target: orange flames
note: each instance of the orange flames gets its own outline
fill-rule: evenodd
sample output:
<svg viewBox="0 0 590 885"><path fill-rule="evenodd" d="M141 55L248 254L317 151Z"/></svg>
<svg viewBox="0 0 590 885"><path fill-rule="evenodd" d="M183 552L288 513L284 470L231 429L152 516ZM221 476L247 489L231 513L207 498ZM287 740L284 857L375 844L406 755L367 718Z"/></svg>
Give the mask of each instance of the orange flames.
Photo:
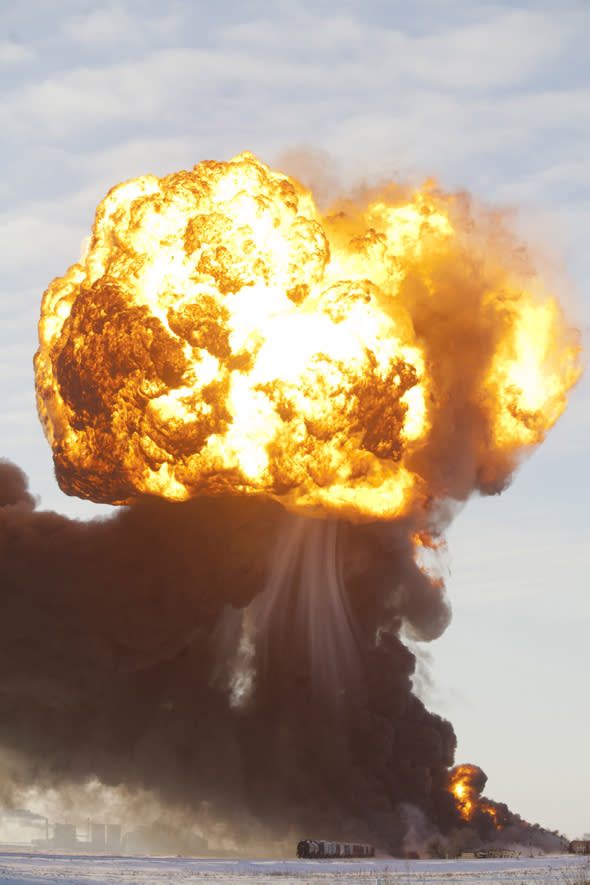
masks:
<svg viewBox="0 0 590 885"><path fill-rule="evenodd" d="M469 764L464 764L455 767L449 773L448 788L453 795L455 799L459 813L464 820L471 821L477 816L484 815L489 818L497 829L502 829L509 821L509 813L506 807L480 796L487 779L483 771L477 766Z"/></svg>
<svg viewBox="0 0 590 885"><path fill-rule="evenodd" d="M558 306L493 215L474 216L466 198L442 193L431 185L408 195L395 188L360 207L346 204L323 216L310 194L296 182L245 153L228 163L208 162L164 178L147 176L115 186L98 207L91 240L84 256L44 294L35 366L39 414L53 450L57 478L64 492L118 504L145 493L180 501L198 494L267 494L294 510L315 515L341 514L354 519L395 518L444 495L463 497L473 488L501 489L524 448L539 443L565 407L567 391L579 377L578 348Z"/></svg>

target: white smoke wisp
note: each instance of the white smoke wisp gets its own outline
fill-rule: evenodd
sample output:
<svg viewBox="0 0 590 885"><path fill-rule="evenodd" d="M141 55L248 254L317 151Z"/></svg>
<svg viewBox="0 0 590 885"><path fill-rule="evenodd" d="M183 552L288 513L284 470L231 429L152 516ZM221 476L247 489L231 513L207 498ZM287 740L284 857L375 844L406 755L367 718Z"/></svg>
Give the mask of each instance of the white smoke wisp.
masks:
<svg viewBox="0 0 590 885"><path fill-rule="evenodd" d="M342 560L339 548L339 523L336 519L318 522L308 523L304 537L303 558L299 584L298 604L301 618L308 641L311 669L315 684L321 689L327 689L331 696L334 691L343 692L351 684L357 671L358 653L349 606L342 575Z"/></svg>
<svg viewBox="0 0 590 885"><path fill-rule="evenodd" d="M256 676L255 655L255 645L253 639L252 619L250 613L247 609L241 616L241 628L237 648L230 667L229 684L229 692L230 706L235 709L244 706L250 698L254 689Z"/></svg>
<svg viewBox="0 0 590 885"><path fill-rule="evenodd" d="M285 511L270 561L267 583L263 591L240 613L227 609L222 628L225 639L227 684L233 706L246 705L257 680L257 667L262 669L276 665L277 647L287 656L294 651L306 663L314 695L319 699L336 699L356 683L359 660L359 651L343 579L339 521L311 519ZM227 654L228 644L233 646L232 653Z"/></svg>

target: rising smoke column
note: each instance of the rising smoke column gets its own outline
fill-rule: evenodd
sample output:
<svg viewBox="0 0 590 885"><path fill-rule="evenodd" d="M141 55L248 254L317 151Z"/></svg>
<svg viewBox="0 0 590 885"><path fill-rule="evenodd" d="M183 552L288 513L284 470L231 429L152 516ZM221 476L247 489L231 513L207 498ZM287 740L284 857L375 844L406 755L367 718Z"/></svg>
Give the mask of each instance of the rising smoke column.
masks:
<svg viewBox="0 0 590 885"><path fill-rule="evenodd" d="M0 465L1 583L5 610L0 629L0 745L22 755L15 787L30 780L47 787L99 778L103 784L153 790L165 801L199 811L206 802L212 818L225 820L238 840L248 840L250 820L263 825L269 839L313 832L340 838L371 839L392 850L401 847L405 827L400 802L412 803L432 821L459 821L453 801L446 787L446 772L453 759L455 740L451 724L428 712L410 690L414 659L396 635L406 607L395 583L403 578L403 549L372 535L368 526L343 525L349 583L345 587L358 641L357 680L335 705L313 693L315 673L305 644L296 632L270 629L255 658L256 679L245 704L234 703L219 656L227 606L246 607L266 583L276 536L291 517L271 500L229 497L201 498L178 504L148 497L108 519L84 523L34 509L21 471L6 462ZM377 620L382 625L379 643L370 640ZM295 577L286 588L286 595L298 593ZM441 598L435 606L444 618L445 604Z"/></svg>
<svg viewBox="0 0 590 885"><path fill-rule="evenodd" d="M398 637L402 621L421 634L440 632L449 616L440 586L429 581L416 566L406 527L396 532L386 525L340 523L336 547L344 578L339 593L354 627L354 674L347 667L351 634L334 634L331 622L315 624L325 642L339 654L339 666L324 682L325 661L309 654L310 635L296 622L302 594L298 573L284 576L279 600L271 600L263 635L253 633L254 656L247 662L256 674L244 698L236 698L229 676L234 676L236 643L227 643L227 620L264 602L260 589L272 583L279 539L299 530L296 520L272 500L217 496L173 503L155 498L142 499L108 519L81 522L53 513L36 511L22 471L9 462L0 462L0 581L4 613L0 625L0 761L3 804L20 799L27 787L63 790L96 779L109 788L123 786L127 795L151 793L206 833L232 835L238 851L273 850L274 840L294 846L299 837L319 833L327 838L371 841L384 850L399 854L407 848L408 825L419 816L420 834L411 847L423 847L429 835L467 825L448 782L456 744L452 724L429 712L411 690L415 659ZM531 843L531 831L503 806L496 803L507 840ZM494 837L494 823L484 805L466 821L488 839ZM320 567L311 591L322 593L327 572ZM485 778L480 770L472 797L478 800ZM320 603L313 614L334 613ZM302 613L308 614L310 602L304 595Z"/></svg>
<svg viewBox="0 0 590 885"><path fill-rule="evenodd" d="M447 831L464 820L448 783L456 743L451 725L426 710L410 689L415 660L399 638L402 627L423 640L438 637L450 618L442 582L419 569L417 548L436 543L458 500L503 490L522 456L540 441L565 408L567 392L579 375L577 343L557 304L495 214L475 211L465 195L446 195L430 185L411 194L394 187L359 206L344 203L322 216L304 188L245 153L230 163L206 163L160 180L150 176L115 187L99 207L87 254L44 293L36 367L39 413L53 450L57 478L65 492L128 506L111 519L85 524L34 511L17 467L2 467L2 587L8 603L2 659L2 744L26 754L30 778L72 782L96 775L103 783L152 788L164 799L198 809L204 801L241 836L247 821L260 821L270 836L305 835L373 841L387 849L400 851L406 827L404 807L418 808L429 825Z"/></svg>

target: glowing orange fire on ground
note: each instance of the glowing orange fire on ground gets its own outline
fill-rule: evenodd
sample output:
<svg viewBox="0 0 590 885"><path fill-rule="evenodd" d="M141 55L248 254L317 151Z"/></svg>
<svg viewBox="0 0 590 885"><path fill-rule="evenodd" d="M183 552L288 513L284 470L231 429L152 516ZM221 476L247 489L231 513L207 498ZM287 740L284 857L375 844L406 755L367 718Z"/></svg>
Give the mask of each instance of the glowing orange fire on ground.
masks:
<svg viewBox="0 0 590 885"><path fill-rule="evenodd" d="M464 820L471 821L477 816L485 815L491 820L497 829L501 829L509 823L509 812L505 806L480 796L487 779L483 771L477 766L469 764L462 764L452 769L449 773L449 779L448 788L455 798L459 813Z"/></svg>
<svg viewBox="0 0 590 885"><path fill-rule="evenodd" d="M197 494L267 494L296 511L318 515L340 514L352 519L395 518L448 495L462 498L472 489L501 490L524 448L539 443L565 407L567 391L579 377L578 346L555 301L493 213L474 213L466 197L445 194L431 185L410 194L395 186L359 205L343 203L324 216L308 191L246 152L230 162L208 162L160 179L150 175L115 186L99 206L87 254L48 287L43 300L36 378L39 413L53 449L57 479L66 493L119 504L146 493L181 501Z"/></svg>

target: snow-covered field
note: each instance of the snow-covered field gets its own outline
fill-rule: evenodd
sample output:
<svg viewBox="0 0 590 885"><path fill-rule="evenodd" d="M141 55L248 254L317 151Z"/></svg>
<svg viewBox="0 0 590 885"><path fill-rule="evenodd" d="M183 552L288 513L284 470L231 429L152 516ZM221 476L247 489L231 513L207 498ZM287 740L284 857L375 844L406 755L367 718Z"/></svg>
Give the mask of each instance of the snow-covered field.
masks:
<svg viewBox="0 0 590 885"><path fill-rule="evenodd" d="M560 883L564 885L577 885L590 880L590 862L588 858L571 856L547 856L538 858L438 860L409 861L388 859L355 861L245 860L67 855L0 852L0 882L15 885L19 883L38 883L42 885L112 885L131 883L146 885L209 883L213 885L236 882L240 885L285 885L344 883L364 885L395 885L403 883L470 883L485 885L495 883Z"/></svg>

